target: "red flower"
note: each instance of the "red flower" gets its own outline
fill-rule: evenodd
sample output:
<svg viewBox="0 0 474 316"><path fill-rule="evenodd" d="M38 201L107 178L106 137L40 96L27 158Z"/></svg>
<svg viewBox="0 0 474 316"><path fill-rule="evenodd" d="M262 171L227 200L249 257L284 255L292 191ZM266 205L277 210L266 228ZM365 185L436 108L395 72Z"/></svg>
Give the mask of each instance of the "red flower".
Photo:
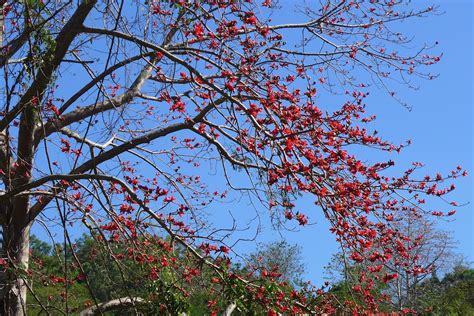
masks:
<svg viewBox="0 0 474 316"><path fill-rule="evenodd" d="M253 13L248 13L247 12L246 17L244 21L245 23L253 25L257 25L258 21L256 17Z"/></svg>
<svg viewBox="0 0 474 316"><path fill-rule="evenodd" d="M67 153L69 153L71 149L71 146L69 141L65 139L61 139L60 141L62 145L61 147L61 151Z"/></svg>
<svg viewBox="0 0 474 316"><path fill-rule="evenodd" d="M350 257L353 260L360 263L361 262L365 259L358 253L357 252L353 252Z"/></svg>
<svg viewBox="0 0 474 316"><path fill-rule="evenodd" d="M202 38L204 34L204 28L200 23L196 23L194 26L194 30L193 33L198 39L202 39Z"/></svg>
<svg viewBox="0 0 474 316"><path fill-rule="evenodd" d="M296 216L296 218L298 221L301 226L302 224L302 226L307 224L308 222L308 220L304 214L298 213Z"/></svg>
<svg viewBox="0 0 474 316"><path fill-rule="evenodd" d="M392 280L398 277L399 276L395 273L393 274L387 274L383 277L382 281L385 283L387 283Z"/></svg>
<svg viewBox="0 0 474 316"><path fill-rule="evenodd" d="M217 301L215 300L209 300L207 304L207 308L210 309L213 307L217 304Z"/></svg>
<svg viewBox="0 0 474 316"><path fill-rule="evenodd" d="M133 211L133 207L131 205L127 204L122 204L120 207L120 212L125 213L131 213L129 212Z"/></svg>
<svg viewBox="0 0 474 316"><path fill-rule="evenodd" d="M169 203L175 201L176 199L175 197L171 196L167 196L164 200L165 203Z"/></svg>
<svg viewBox="0 0 474 316"><path fill-rule="evenodd" d="M86 278L84 274L81 273L76 276L76 280L77 282L81 282L85 280Z"/></svg>
<svg viewBox="0 0 474 316"><path fill-rule="evenodd" d="M181 113L184 113L185 111L185 104L179 99L177 99L172 105L170 108L171 111L177 111Z"/></svg>

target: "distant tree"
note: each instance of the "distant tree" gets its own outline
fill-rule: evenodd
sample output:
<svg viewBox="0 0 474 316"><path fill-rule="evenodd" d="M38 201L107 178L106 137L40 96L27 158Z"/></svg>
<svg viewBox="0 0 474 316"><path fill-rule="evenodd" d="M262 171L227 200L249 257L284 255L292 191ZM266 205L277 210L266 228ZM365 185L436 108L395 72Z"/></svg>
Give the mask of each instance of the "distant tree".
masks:
<svg viewBox="0 0 474 316"><path fill-rule="evenodd" d="M407 214L393 222L393 228L408 237L395 240L396 246L399 251L393 254L393 260L386 262L383 268L388 273L396 273L397 277L394 281L388 283L388 289L384 292L390 296L398 311L407 310L416 310L418 306L418 297L424 293L423 280L429 278L434 274L442 274L452 269L456 261L459 257L454 251L455 244L450 233L437 228L435 223L415 214Z"/></svg>
<svg viewBox="0 0 474 316"><path fill-rule="evenodd" d="M326 272L329 278L335 285L331 288L331 292L337 295L343 301L348 301L352 298L360 297L364 289L360 285L366 279L367 271L373 270L377 275L370 283L370 289L374 298L378 299L379 303L386 310L401 312L414 311L420 308L419 299L427 290L423 288L430 283L422 282L437 274L443 273L452 269L458 256L453 252L454 244L449 233L436 228L435 223L415 214L407 214L391 219L390 228L393 232L402 233L405 237L394 240L396 252L388 252L382 244L373 243L367 255L368 262L378 263L374 266L361 261L354 255L347 256L343 253L336 254L326 268Z"/></svg>
<svg viewBox="0 0 474 316"><path fill-rule="evenodd" d="M430 315L443 316L474 315L474 269L468 267L463 265L457 265L453 270L448 273L440 280L435 275L419 284L421 295L417 296L417 306L419 311Z"/></svg>
<svg viewBox="0 0 474 316"><path fill-rule="evenodd" d="M76 262L71 253L63 263L57 260L58 251L61 255L61 246L57 243L54 248L39 239L31 235L32 271L35 271L30 284L32 290L29 304L32 313L67 309L74 314L87 309L96 310L93 303L94 299L105 304L119 300L126 302L132 298L135 304L127 304L116 306L113 310L115 315L135 315L135 312L148 313L161 313L160 304L165 304L172 307L175 312L185 312L189 307L178 284L186 286L189 294L196 295L197 287L175 279L177 275L181 275L182 271L174 271L167 268L164 261L161 270L156 270L153 262L148 262L148 256L151 252L157 257L162 250L153 246L147 255L139 252L131 245L111 243L89 236L83 236L74 242L74 255L81 264L79 272L76 266ZM65 283L68 278L73 280L68 287ZM182 255L177 248L175 252L177 256ZM47 302L42 306L37 302ZM205 307L200 309L201 313L205 311ZM85 280L86 274L88 278L87 284ZM69 297L66 301L65 294Z"/></svg>
<svg viewBox="0 0 474 316"><path fill-rule="evenodd" d="M45 257L51 255L51 253L53 249L53 247L46 242L39 239L34 235L33 234L30 238L30 243L31 255L35 257Z"/></svg>
<svg viewBox="0 0 474 316"><path fill-rule="evenodd" d="M274 273L275 279L281 282L286 282L292 286L298 287L303 285L305 272L305 266L301 252L301 247L297 245L290 245L287 241L283 240L259 245L256 251L250 254L246 258L246 268L249 270L254 270L258 273Z"/></svg>
<svg viewBox="0 0 474 316"><path fill-rule="evenodd" d="M364 297L368 295L363 291L368 291L373 299L379 306L379 310L383 312L393 311L394 309L388 300L388 296L384 294L388 287L379 277L374 280L368 280L368 284L365 276L368 266L363 264L350 261L340 252L332 256L331 260L325 268L328 290L328 296L333 302L335 312L344 314L345 313L350 314L359 308L368 308L367 303Z"/></svg>
<svg viewBox="0 0 474 316"><path fill-rule="evenodd" d="M56 312L63 309L67 303L69 311L77 313L87 307L87 304L90 300L87 289L82 282L72 282L66 286L65 281L69 278L73 279L72 275L67 277L63 268L71 266L71 257L63 257L61 246L57 244L52 245L45 241L39 239L34 235L30 236L31 268L31 274L29 286L31 291L28 295L28 309L31 315L39 315ZM59 255L64 261L57 260ZM77 277L77 272L74 272L74 276ZM64 297L68 297L67 301Z"/></svg>
<svg viewBox="0 0 474 316"><path fill-rule="evenodd" d="M112 302L119 299L125 300L130 297L135 299L136 307L124 306L114 312L118 315L134 314L134 310L144 313L160 313L160 304L172 305L174 311L180 311L189 315L202 315L207 313L207 303L216 295L209 292L208 284L213 276L209 269L203 268L198 276L191 282L181 282L182 290L190 298L186 299L176 289L177 281L173 282L174 277L183 273L182 271L165 271L157 272L157 278L149 279L150 267L140 261L147 260L145 254L132 253L128 246L116 243L108 244L88 236L83 236L74 243L75 253L82 265L82 272L89 277L89 284L85 284L81 274L76 275L76 282L68 288L68 307L71 312L78 312L90 306L93 299L88 292L94 293L96 299L102 302ZM286 240L260 245L257 251L247 256L246 265L230 265L229 272L246 275L256 283L263 278L259 274L263 273L281 283L286 283L289 290L302 285L304 270L299 246L287 244ZM57 260L55 251L62 251L59 245L52 246L34 236L31 236L32 270L36 272L32 279L31 285L38 301L48 301L44 308L50 311L63 309L66 300L60 298L64 296L63 282L65 278L58 277L63 270ZM238 315L241 313L264 313L264 309L247 298L244 292L240 292L238 304L233 289L222 292L222 301L219 305L219 310ZM32 313L41 312L41 307L33 301L29 305ZM177 245L174 252L177 258L186 255L182 248ZM66 264L73 267L74 263L69 256ZM116 263L114 258L126 257ZM155 249L154 256L158 255L159 249Z"/></svg>

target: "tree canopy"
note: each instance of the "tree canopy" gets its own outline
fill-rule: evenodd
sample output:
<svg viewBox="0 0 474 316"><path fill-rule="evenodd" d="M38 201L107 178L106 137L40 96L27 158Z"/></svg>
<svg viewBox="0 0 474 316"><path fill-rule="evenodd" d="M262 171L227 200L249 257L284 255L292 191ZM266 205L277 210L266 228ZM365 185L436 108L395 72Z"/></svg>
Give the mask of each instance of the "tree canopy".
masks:
<svg viewBox="0 0 474 316"><path fill-rule="evenodd" d="M399 22L429 15L436 10L408 1L317 0L300 10L298 21L272 21L274 15L289 9L276 1L226 0L151 0L11 1L0 0L0 29L2 100L0 115L0 171L3 185L0 197L0 216L3 242L0 273L1 309L8 315L27 315L30 300L46 314L58 310L37 293L33 280L40 267L33 263L31 255L48 253L49 248L29 237L34 224L52 239L54 255L46 258L59 260L46 283L55 283L54 299L64 300L61 313L70 314L77 307L69 304L74 287L81 287L90 299L89 314L126 306L137 310L143 299L156 301L160 314L187 312L190 288L200 284L206 289L207 309L213 316L232 302L249 311L262 310L272 315L279 313L333 313L334 301L320 288L289 286L277 270L236 271L231 263L236 251L233 233L245 231L249 227L225 226L217 220L224 204L247 198L255 208L254 218L268 217L277 227L291 229L309 224L314 214L322 214L330 224L332 233L354 262L368 264L360 279L362 301L353 303L353 311L378 311L380 303L372 294L376 282L387 283L397 278L399 272L386 272L381 268L389 264L406 273L427 273L417 257L410 256L410 244L418 238L395 228L398 221L408 216L452 216L457 204L446 195L455 188L452 179L467 174L460 166L446 174L420 175L421 162L398 174L393 158L408 144L394 144L382 138L370 123L376 118L365 110L365 102L371 90L380 87L405 107L392 85L393 81L411 86L419 79L433 79L428 67L441 59L426 46L411 49L410 37L396 30ZM102 251L90 252L87 238L76 246L74 234L85 231ZM303 196L315 203L312 209L299 209L296 202ZM444 210L430 208L430 201L441 198L448 202ZM153 292L146 298L135 297L143 290L139 279ZM384 152L388 158L378 161L369 160L373 152ZM102 261L112 266L102 275ZM114 297L116 292L127 293L123 298ZM238 208L230 216L240 216ZM29 254L32 245L37 253Z"/></svg>

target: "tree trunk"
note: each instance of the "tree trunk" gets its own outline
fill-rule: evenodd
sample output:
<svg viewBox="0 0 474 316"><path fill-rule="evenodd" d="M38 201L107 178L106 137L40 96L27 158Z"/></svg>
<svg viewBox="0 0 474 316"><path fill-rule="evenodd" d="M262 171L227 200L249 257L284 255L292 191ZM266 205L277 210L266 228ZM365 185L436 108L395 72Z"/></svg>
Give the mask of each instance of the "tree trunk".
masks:
<svg viewBox="0 0 474 316"><path fill-rule="evenodd" d="M122 297L124 298L115 299L105 302L98 304L98 306L93 306L81 312L78 316L88 316L101 315L101 314L109 311L113 311L126 309L134 306L138 304L142 304L147 302L145 300L139 297L132 297L134 298L126 297Z"/></svg>
<svg viewBox="0 0 474 316"><path fill-rule="evenodd" d="M3 10L6 5L6 1L4 0L0 0L0 48L4 47L3 46L3 42L4 26L4 19ZM1 50L0 53L1 55Z"/></svg>
<svg viewBox="0 0 474 316"><path fill-rule="evenodd" d="M237 305L235 302L230 303L228 306L227 306L225 311L224 312L223 316L231 316L234 310L236 309Z"/></svg>
<svg viewBox="0 0 474 316"><path fill-rule="evenodd" d="M25 274L28 268L29 258L29 242L30 224L25 224L26 217L19 223L14 222L11 215L15 213L11 203L10 205L0 205L1 236L1 250L0 252L2 263L6 262L6 265L0 267L0 314L3 315L15 316L26 315L26 300L27 290ZM2 144L0 159L1 170L8 170L9 158L2 148L7 141L2 130ZM0 0L0 49L4 45L3 41L4 37L4 22L3 9L7 2L3 0ZM16 213L26 214L26 209ZM26 207L28 207L28 201L26 201Z"/></svg>
<svg viewBox="0 0 474 316"><path fill-rule="evenodd" d="M1 297L0 314L12 316L22 316L26 315L26 294L27 296L26 272L28 268L29 256L30 224L23 228L21 226L11 225L7 226L3 224L3 254L8 260L8 264L7 269L2 269L0 276L0 293Z"/></svg>

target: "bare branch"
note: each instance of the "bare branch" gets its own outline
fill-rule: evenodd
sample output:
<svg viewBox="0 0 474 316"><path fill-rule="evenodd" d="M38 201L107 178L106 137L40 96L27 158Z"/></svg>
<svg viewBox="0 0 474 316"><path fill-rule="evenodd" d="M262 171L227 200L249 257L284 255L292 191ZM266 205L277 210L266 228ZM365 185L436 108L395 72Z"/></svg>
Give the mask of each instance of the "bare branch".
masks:
<svg viewBox="0 0 474 316"><path fill-rule="evenodd" d="M135 297L131 298L127 297L115 299L109 301L98 304L98 306L93 306L79 313L80 316L89 316L100 315L103 313L113 311L126 309L133 306L146 303L146 301L139 297Z"/></svg>

